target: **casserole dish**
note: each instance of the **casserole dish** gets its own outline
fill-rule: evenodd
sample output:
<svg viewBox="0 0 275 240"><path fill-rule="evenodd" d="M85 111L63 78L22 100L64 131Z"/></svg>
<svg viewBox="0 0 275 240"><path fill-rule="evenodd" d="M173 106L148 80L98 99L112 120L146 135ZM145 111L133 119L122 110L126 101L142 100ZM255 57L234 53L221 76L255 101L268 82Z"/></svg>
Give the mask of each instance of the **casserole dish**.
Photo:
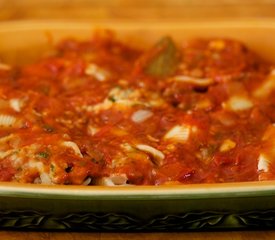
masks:
<svg viewBox="0 0 275 240"><path fill-rule="evenodd" d="M119 187L38 185L11 183L0 183L0 224L1 228L24 229L43 229L100 230L119 231L142 230L152 231L161 230L190 230L226 228L254 228L261 227L272 228L275 224L275 181L270 181L257 182L204 184L196 184L171 186L129 186ZM94 29L100 29L105 28L114 30L120 38L134 44L150 44L163 35L173 36L180 40L198 37L219 37L232 38L243 41L249 47L268 60L275 61L275 47L270 37L275 30L275 21L269 21L243 20L214 23L199 22L195 23L118 23L56 22L22 22L2 23L0 27L0 45L1 57L5 62L22 63L34 59L61 39L72 36L80 39L89 37ZM141 43L139 36L143 36Z"/></svg>

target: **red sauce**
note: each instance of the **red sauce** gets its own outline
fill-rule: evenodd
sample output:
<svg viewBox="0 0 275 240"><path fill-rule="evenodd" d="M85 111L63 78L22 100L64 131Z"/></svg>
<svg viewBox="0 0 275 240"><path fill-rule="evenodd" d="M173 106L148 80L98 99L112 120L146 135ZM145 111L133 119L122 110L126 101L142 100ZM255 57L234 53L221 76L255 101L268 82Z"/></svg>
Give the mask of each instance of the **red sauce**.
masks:
<svg viewBox="0 0 275 240"><path fill-rule="evenodd" d="M223 39L198 39L173 46L170 41L145 50L137 49L117 41L112 36L98 37L88 41L65 40L58 45L54 56L43 58L34 63L20 67L0 68L0 159L0 180L36 183L107 185L109 180L114 184L154 185L165 184L210 183L268 180L274 180L275 138L269 131L273 131L275 118L275 78L271 75L272 65L262 59L238 41ZM269 90L265 89L266 80L271 78Z"/></svg>

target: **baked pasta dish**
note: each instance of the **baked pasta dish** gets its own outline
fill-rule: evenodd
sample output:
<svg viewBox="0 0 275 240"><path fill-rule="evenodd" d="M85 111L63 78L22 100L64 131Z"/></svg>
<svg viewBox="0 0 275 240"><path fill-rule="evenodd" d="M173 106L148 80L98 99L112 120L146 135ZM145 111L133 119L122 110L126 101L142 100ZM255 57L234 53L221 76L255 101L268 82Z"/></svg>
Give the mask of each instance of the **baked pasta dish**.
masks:
<svg viewBox="0 0 275 240"><path fill-rule="evenodd" d="M62 40L51 53L46 53L34 62L18 66L0 62L0 181L43 184L103 185L107 186L126 185L150 185L233 182L275 180L275 69L272 64L264 60L241 42L229 39L196 39L183 42L178 42L170 37L164 37L155 44L143 49L118 40L109 32L95 34L91 39L83 41L71 39Z"/></svg>

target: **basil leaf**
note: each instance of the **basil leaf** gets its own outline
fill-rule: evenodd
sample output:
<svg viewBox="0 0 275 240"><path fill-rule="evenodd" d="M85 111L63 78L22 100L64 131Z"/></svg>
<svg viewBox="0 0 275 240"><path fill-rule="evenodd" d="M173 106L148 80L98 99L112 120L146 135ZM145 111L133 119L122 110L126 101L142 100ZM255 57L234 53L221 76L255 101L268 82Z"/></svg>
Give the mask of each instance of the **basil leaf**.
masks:
<svg viewBox="0 0 275 240"><path fill-rule="evenodd" d="M170 75L173 74L177 67L177 65L179 61L179 54L176 46L173 40L169 37L163 37L152 49L152 51L157 53L150 60L145 70L146 73L155 77L165 77Z"/></svg>

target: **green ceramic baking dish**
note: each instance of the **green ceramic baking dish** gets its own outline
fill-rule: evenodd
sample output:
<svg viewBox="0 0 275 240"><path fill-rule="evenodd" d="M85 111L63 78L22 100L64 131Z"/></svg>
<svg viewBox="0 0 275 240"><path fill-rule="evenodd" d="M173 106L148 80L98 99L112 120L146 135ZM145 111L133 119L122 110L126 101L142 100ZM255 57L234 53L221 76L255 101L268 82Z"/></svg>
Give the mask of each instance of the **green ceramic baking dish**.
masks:
<svg viewBox="0 0 275 240"><path fill-rule="evenodd" d="M23 184L13 183L0 183L0 227L14 229L40 229L104 231L139 231L194 230L236 228L275 228L275 181L267 181L265 182L252 182L213 184L197 184L170 186L137 186L117 187L95 186L67 186ZM269 60L275 61L275 45L272 37L275 32L275 20L240 20L236 21L179 23L175 22L164 23L154 22L149 23L101 22L94 23L82 22L58 22L54 21L40 22L4 22L0 24L0 47L1 57L8 62L20 62L33 59L52 44L65 37L85 38L90 36L95 29L107 28L116 31L119 38L138 44L144 44L152 42L164 35L175 36L178 40L199 37L226 37L240 40ZM137 42L137 36L142 36L142 42Z"/></svg>

